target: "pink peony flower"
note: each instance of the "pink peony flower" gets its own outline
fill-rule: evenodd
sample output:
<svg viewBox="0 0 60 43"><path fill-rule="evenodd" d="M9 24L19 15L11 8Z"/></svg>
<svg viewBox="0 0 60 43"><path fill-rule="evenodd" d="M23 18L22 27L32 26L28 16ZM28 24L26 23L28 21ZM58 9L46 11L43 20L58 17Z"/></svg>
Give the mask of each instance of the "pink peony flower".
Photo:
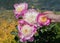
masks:
<svg viewBox="0 0 60 43"><path fill-rule="evenodd" d="M32 38L36 31L36 28L33 26L31 26L27 24L26 24L22 26L18 25L18 32L19 30L18 36L20 37L20 41L23 42L27 40L31 41L35 40Z"/></svg>
<svg viewBox="0 0 60 43"><path fill-rule="evenodd" d="M49 25L51 21L50 19L46 17L43 13L42 13L38 15L37 18L37 23L41 26L45 25Z"/></svg>
<svg viewBox="0 0 60 43"><path fill-rule="evenodd" d="M21 3L19 4L14 4L14 9L15 7L14 13L17 18L21 15L22 15L27 11L28 5L27 3Z"/></svg>
<svg viewBox="0 0 60 43"><path fill-rule="evenodd" d="M36 24L36 18L39 13L40 12L38 12L34 9L30 9L24 14L24 18L23 19L30 24Z"/></svg>

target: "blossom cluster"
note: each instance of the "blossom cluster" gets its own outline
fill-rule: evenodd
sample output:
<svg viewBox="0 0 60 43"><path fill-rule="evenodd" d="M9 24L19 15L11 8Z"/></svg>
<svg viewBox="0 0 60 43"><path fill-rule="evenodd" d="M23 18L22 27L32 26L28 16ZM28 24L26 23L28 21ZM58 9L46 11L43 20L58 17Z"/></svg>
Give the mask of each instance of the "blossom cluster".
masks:
<svg viewBox="0 0 60 43"><path fill-rule="evenodd" d="M33 41L34 39L34 37L33 37L35 34L38 28L39 27L48 26L50 24L51 20L47 17L46 17L44 13L41 13L39 12L35 9L28 9L28 3L20 3L18 4L14 4L14 9L15 7L14 12L14 14L16 18L17 20L18 18L18 35L20 39L21 42L29 41Z"/></svg>

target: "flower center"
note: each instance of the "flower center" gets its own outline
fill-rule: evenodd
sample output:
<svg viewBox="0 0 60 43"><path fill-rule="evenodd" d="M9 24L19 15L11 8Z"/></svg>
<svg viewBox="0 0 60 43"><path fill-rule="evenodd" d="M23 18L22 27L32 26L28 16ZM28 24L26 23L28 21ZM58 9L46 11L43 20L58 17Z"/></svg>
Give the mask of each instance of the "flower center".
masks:
<svg viewBox="0 0 60 43"><path fill-rule="evenodd" d="M27 34L28 30L26 29L22 31L24 32L23 33Z"/></svg>
<svg viewBox="0 0 60 43"><path fill-rule="evenodd" d="M19 6L16 8L16 11L21 12L23 8Z"/></svg>
<svg viewBox="0 0 60 43"><path fill-rule="evenodd" d="M30 34L31 32L31 27L30 27L26 25L26 26L23 27L22 30L23 35L26 36Z"/></svg>
<svg viewBox="0 0 60 43"><path fill-rule="evenodd" d="M47 17L43 16L41 17L40 18L41 23L42 22L46 22L47 21Z"/></svg>

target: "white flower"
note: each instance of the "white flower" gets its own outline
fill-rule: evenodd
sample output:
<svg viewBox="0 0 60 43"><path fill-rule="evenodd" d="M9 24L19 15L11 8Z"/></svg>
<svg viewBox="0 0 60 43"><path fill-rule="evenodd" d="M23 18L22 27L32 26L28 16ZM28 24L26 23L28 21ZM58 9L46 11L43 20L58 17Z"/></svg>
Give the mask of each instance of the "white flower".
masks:
<svg viewBox="0 0 60 43"><path fill-rule="evenodd" d="M27 24L26 24L23 26L18 25L19 35L20 38L23 39L27 40L31 38L32 36L33 38L34 33L35 35L36 29L34 26L31 26Z"/></svg>
<svg viewBox="0 0 60 43"><path fill-rule="evenodd" d="M30 9L26 12L28 13L23 14L26 16L24 16L24 20L28 22L29 23L34 24L32 23L36 23L36 18L39 13L40 12L38 12L34 9Z"/></svg>
<svg viewBox="0 0 60 43"><path fill-rule="evenodd" d="M24 35L25 36L31 34L31 30L32 31L30 26L29 25L25 25L24 28L23 26L21 31Z"/></svg>
<svg viewBox="0 0 60 43"><path fill-rule="evenodd" d="M21 3L19 4L14 4L14 9L15 7L14 13L17 14L21 14L25 12L26 9L27 11L28 5L27 3Z"/></svg>

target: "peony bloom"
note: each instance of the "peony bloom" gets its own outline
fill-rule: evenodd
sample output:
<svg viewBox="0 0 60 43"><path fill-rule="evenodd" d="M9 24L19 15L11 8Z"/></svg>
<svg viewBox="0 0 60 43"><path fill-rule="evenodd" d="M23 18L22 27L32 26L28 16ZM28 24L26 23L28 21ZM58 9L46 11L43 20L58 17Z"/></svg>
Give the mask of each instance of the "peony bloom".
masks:
<svg viewBox="0 0 60 43"><path fill-rule="evenodd" d="M20 37L20 41L23 42L27 40L32 41L33 41L34 38L33 37L34 33L35 35L36 29L34 26L31 26L27 24L26 24L22 26L18 25L18 32L19 30L18 36Z"/></svg>
<svg viewBox="0 0 60 43"><path fill-rule="evenodd" d="M48 18L43 14L39 14L37 17L37 23L41 26L45 25L49 25L51 20Z"/></svg>
<svg viewBox="0 0 60 43"><path fill-rule="evenodd" d="M23 14L27 11L28 5L27 3L22 3L18 4L15 4L14 7L15 8L14 12L16 17L18 17L22 14Z"/></svg>
<svg viewBox="0 0 60 43"><path fill-rule="evenodd" d="M24 20L30 24L32 24L36 23L36 18L39 13L40 12L38 12L34 9L30 9L27 11L28 12L24 14Z"/></svg>

